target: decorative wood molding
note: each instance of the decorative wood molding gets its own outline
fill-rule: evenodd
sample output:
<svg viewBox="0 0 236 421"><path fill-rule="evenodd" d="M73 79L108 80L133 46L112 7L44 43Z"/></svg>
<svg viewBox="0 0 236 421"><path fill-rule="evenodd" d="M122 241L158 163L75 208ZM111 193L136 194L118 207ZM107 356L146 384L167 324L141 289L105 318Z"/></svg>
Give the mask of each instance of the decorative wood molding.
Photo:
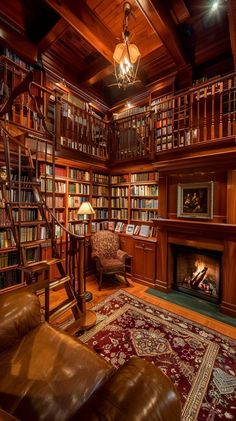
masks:
<svg viewBox="0 0 236 421"><path fill-rule="evenodd" d="M204 236L204 237L209 236L209 238L213 238L227 240L231 239L234 240L236 239L236 224L229 224L217 223L194 221L190 220L157 218L153 220L154 225L157 225L161 231L176 232L187 235L189 237L190 233L199 237Z"/></svg>

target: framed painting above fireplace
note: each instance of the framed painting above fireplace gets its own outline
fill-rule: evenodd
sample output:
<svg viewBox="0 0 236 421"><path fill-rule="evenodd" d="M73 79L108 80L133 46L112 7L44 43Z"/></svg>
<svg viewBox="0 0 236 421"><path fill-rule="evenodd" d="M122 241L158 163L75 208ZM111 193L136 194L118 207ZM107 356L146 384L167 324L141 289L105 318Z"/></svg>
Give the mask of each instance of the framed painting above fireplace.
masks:
<svg viewBox="0 0 236 421"><path fill-rule="evenodd" d="M213 219L213 182L190 183L178 184L177 191L177 217L186 218L192 218Z"/></svg>

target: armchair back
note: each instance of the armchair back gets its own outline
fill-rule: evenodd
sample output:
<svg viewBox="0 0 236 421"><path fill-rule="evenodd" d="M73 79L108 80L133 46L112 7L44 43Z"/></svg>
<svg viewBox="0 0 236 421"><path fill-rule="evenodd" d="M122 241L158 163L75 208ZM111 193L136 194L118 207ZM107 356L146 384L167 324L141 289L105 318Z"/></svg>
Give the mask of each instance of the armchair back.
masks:
<svg viewBox="0 0 236 421"><path fill-rule="evenodd" d="M116 257L117 253L119 249L119 238L117 234L107 230L101 230L94 234L91 239L92 243L92 250L93 254L98 256L102 258L111 258Z"/></svg>

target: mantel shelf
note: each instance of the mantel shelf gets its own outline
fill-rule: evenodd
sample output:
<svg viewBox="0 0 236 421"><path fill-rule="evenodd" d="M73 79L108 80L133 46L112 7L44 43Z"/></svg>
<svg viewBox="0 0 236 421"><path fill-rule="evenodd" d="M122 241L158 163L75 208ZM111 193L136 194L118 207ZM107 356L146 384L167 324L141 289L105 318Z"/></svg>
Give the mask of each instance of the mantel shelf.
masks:
<svg viewBox="0 0 236 421"><path fill-rule="evenodd" d="M236 224L215 223L206 221L202 221L175 219L171 219L159 218L153 220L154 225L157 225L160 230L163 231L178 232L182 234L194 234L199 236L203 235L205 236L207 235L212 237L222 239L231 239L235 240L236 232Z"/></svg>

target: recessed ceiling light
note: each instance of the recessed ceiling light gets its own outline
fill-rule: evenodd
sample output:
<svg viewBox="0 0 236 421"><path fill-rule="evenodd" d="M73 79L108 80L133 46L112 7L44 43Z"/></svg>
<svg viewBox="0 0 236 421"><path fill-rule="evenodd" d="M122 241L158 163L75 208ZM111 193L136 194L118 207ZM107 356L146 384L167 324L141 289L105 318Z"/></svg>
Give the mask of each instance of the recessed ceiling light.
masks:
<svg viewBox="0 0 236 421"><path fill-rule="evenodd" d="M127 102L126 105L128 108L131 107L131 103L129 102Z"/></svg>
<svg viewBox="0 0 236 421"><path fill-rule="evenodd" d="M213 2L211 7L212 11L216 11L218 9L219 5L219 1L215 1Z"/></svg>

